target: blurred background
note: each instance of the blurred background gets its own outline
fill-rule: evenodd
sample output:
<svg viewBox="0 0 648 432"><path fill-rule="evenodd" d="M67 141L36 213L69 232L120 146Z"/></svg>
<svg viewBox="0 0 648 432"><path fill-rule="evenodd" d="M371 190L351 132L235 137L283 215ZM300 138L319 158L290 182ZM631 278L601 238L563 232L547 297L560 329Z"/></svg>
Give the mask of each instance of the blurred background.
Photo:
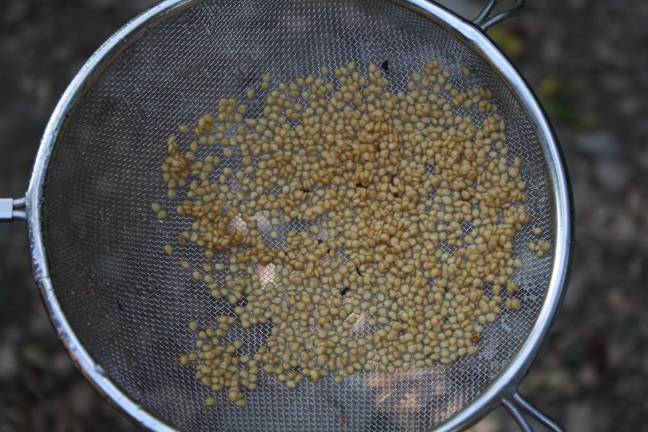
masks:
<svg viewBox="0 0 648 432"><path fill-rule="evenodd" d="M648 123L645 119L648 105L648 4L645 0L529 0L521 15L499 26L489 34L520 69L540 98L554 124L564 150L573 186L576 222L576 244L570 283L560 314L539 357L521 388L524 394L559 421L570 432L619 430L648 431L648 234ZM62 91L89 55L117 28L154 2L147 0L1 0L0 34L0 195L18 197L24 194L41 133ZM125 431L136 429L94 391L68 359L46 316L32 277L24 226L19 223L0 226L0 431ZM497 410L472 429L481 432L517 430L502 410ZM474 16L482 2L446 0L447 6L467 16Z"/></svg>

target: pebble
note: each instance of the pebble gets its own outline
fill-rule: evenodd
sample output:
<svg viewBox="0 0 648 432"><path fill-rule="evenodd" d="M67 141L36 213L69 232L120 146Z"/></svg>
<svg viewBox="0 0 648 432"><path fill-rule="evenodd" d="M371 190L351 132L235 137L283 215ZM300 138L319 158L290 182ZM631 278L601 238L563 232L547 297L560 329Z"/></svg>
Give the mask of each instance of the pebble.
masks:
<svg viewBox="0 0 648 432"><path fill-rule="evenodd" d="M12 377L17 373L18 369L18 361L14 346L3 341L3 343L0 347L0 381L8 379Z"/></svg>
<svg viewBox="0 0 648 432"><path fill-rule="evenodd" d="M581 132L576 137L576 148L581 152L588 156L598 159L602 158L619 157L622 153L622 147L618 138L609 131L599 130L592 132Z"/></svg>
<svg viewBox="0 0 648 432"><path fill-rule="evenodd" d="M609 192L617 194L623 192L631 179L633 173L631 169L629 169L629 164L619 160L610 159L612 160L600 160L595 166L595 173L597 181Z"/></svg>

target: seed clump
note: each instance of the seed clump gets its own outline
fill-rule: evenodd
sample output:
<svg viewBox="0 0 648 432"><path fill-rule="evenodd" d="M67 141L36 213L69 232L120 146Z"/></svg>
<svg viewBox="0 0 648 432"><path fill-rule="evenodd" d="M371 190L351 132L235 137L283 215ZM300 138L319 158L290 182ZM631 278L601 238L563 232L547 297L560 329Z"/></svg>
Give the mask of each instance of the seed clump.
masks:
<svg viewBox="0 0 648 432"><path fill-rule="evenodd" d="M178 234L177 244L164 246L165 253L177 255L183 247L202 251L202 263L180 262L180 266L209 291L212 298L228 306L231 314L214 317L215 325L204 329L191 322L196 350L181 357L181 365L194 365L198 381L215 392L226 391L231 402L244 407L245 393L258 387L261 369L289 388L332 375L337 383L360 371L394 372L451 363L476 352L484 328L506 309L520 310L519 286L511 278L522 263L512 254L515 235L529 222L521 160L506 147L506 127L489 90L477 87L464 91L454 86L451 73L434 60L413 75L399 92L387 78L388 67L370 64L362 69L353 61L333 71L323 66L320 73L278 83L265 74L258 86L245 89L240 101L233 98L219 100L215 113L201 116L194 129L181 125L180 136L169 136L161 174L176 215L191 220L191 228ZM230 337L235 326L238 332L267 325L269 337L255 349ZM549 243L540 239L531 249L536 253L549 251ZM160 220L168 216L160 204L151 207ZM204 404L211 407L217 400L210 396ZM467 68L457 72L469 77Z"/></svg>

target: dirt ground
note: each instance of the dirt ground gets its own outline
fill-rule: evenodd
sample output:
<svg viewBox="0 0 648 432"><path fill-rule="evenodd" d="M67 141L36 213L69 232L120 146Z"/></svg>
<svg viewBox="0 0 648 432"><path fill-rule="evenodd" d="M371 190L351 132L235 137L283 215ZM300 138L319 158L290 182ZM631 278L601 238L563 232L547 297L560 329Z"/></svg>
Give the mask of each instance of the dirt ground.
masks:
<svg viewBox="0 0 648 432"><path fill-rule="evenodd" d="M648 294L648 137L648 122L644 118L648 105L648 3L643 0L554 0L529 2L522 14L492 34L539 94L556 127L564 150L573 183L576 223L576 243L571 279L562 310L542 351L521 389L525 394L572 432L623 431L648 431ZM0 155L0 196L23 195L43 127L63 89L91 52L120 25L151 3L146 0L3 0L0 21ZM135 428L95 392L71 363L49 324L32 279L24 227L20 223L0 226L0 431L127 431ZM516 429L501 409L496 411L473 428L482 432Z"/></svg>

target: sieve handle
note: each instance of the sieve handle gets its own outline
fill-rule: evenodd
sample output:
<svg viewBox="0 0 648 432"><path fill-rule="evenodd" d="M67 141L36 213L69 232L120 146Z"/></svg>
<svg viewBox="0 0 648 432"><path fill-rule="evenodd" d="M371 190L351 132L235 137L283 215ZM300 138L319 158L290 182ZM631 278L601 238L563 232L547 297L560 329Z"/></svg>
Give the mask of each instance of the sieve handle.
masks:
<svg viewBox="0 0 648 432"><path fill-rule="evenodd" d="M516 0L513 6L509 9L500 12L492 16L491 13L499 0L488 0L481 12L473 21L474 24L478 26L484 31L485 31L502 21L511 17L517 13L523 6L525 0Z"/></svg>
<svg viewBox="0 0 648 432"><path fill-rule="evenodd" d="M10 198L0 198L0 221L11 221L15 219L19 219L26 220L25 202L25 198L14 199Z"/></svg>
<svg viewBox="0 0 648 432"><path fill-rule="evenodd" d="M533 432L533 429L525 417L524 412L534 418L545 426L550 430L554 432L564 432L562 428L552 419L535 407L529 402L518 392L512 396L502 400L502 404L519 426L523 432Z"/></svg>

